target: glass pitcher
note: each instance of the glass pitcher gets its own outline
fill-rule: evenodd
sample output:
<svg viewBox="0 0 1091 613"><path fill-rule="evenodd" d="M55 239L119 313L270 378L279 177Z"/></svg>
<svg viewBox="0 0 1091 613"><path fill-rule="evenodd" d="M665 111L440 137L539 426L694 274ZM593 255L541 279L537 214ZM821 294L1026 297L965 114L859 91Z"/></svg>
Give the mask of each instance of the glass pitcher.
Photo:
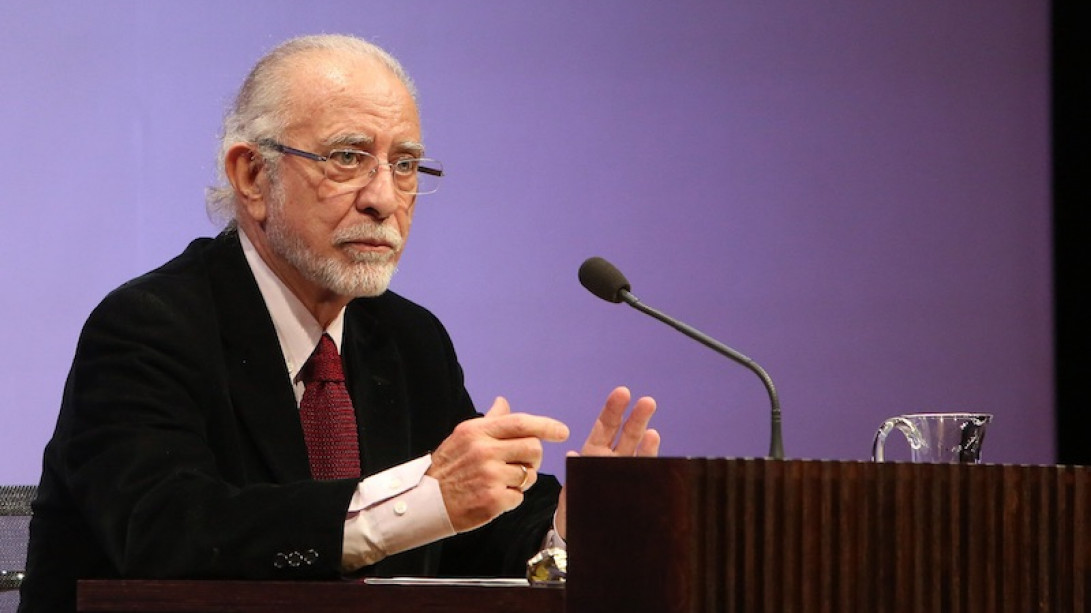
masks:
<svg viewBox="0 0 1091 613"><path fill-rule="evenodd" d="M872 459L876 461L884 461L884 449L887 436L896 428L904 434L910 446L912 463L979 463L982 445L986 427L993 417L989 414L973 413L919 413L896 416L884 421L877 431L873 442Z"/></svg>

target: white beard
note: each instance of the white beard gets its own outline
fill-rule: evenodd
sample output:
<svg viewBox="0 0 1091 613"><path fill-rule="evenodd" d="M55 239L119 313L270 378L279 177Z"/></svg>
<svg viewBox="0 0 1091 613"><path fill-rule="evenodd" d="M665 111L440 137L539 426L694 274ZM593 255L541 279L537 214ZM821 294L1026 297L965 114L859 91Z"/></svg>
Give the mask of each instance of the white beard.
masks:
<svg viewBox="0 0 1091 613"><path fill-rule="evenodd" d="M284 221L282 214L284 195L279 186L274 186L266 229L269 245L275 253L289 262L307 279L338 295L356 297L378 296L386 291L397 268L397 260L403 245L402 236L393 227L372 223L365 223L337 231L333 236L333 244L339 246L346 242L367 239L381 240L393 246L393 251L389 253L360 252L349 250L345 251L353 261L347 263L334 258L326 258L308 248L301 236Z"/></svg>

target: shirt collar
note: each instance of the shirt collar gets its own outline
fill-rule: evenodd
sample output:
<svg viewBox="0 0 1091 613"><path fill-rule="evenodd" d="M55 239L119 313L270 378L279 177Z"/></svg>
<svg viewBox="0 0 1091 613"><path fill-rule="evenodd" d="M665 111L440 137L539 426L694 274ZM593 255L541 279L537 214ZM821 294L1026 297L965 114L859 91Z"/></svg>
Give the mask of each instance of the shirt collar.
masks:
<svg viewBox="0 0 1091 613"><path fill-rule="evenodd" d="M341 309L325 331L295 294L288 288L264 261L244 231L240 227L239 234L244 254L256 281L274 325L288 372L293 382L297 382L301 370L316 348L323 333L328 333L341 353L345 308Z"/></svg>

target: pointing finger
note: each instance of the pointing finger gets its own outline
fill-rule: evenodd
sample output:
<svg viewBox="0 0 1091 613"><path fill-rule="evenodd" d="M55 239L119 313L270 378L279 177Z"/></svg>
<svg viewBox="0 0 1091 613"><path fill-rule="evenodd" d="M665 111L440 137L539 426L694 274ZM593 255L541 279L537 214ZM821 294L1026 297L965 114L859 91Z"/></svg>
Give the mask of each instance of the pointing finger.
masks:
<svg viewBox="0 0 1091 613"><path fill-rule="evenodd" d="M504 439L528 437L533 437L549 442L561 442L568 439L569 429L563 422L547 417L521 413L501 415L492 418L492 410L482 424L482 432L497 439Z"/></svg>

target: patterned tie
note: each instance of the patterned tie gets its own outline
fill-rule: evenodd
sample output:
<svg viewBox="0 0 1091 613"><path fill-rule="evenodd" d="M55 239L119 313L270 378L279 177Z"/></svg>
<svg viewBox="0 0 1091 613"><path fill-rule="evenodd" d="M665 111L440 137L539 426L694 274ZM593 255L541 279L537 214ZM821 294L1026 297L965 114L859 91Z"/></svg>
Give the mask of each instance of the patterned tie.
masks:
<svg viewBox="0 0 1091 613"><path fill-rule="evenodd" d="M354 409L345 384L345 379L340 356L332 339L328 334L323 334L318 346L304 367L302 373L305 389L300 405L300 413L313 479L357 478L361 476L357 427Z"/></svg>

